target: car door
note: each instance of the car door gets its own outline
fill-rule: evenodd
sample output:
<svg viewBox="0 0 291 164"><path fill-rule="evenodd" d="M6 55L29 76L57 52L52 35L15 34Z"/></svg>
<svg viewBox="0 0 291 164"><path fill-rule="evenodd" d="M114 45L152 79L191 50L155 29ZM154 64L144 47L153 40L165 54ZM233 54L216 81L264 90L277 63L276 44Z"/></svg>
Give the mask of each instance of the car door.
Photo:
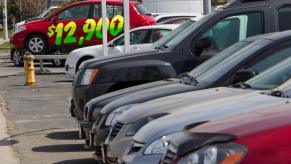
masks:
<svg viewBox="0 0 291 164"><path fill-rule="evenodd" d="M91 9L92 5L90 4L79 4L66 9L61 12L57 15L57 19L52 26L48 27L50 28L55 27L56 36L55 34L54 37L55 42L54 40L56 46L77 46L90 45L90 42L88 38L88 33L84 32L83 27L87 19L88 19L92 18Z"/></svg>
<svg viewBox="0 0 291 164"><path fill-rule="evenodd" d="M225 75L224 79L228 79L223 83L226 84L234 84L235 82L235 76L236 76L238 72L248 72L253 74L254 75L260 74L262 72L271 67L288 58L291 57L291 42L286 42L288 43L281 42L284 44L280 44L276 46L269 48L269 50L261 51L260 54L255 55L255 57L249 59L243 63L235 69L230 72L229 74Z"/></svg>
<svg viewBox="0 0 291 164"><path fill-rule="evenodd" d="M206 38L211 41L211 46L204 50L197 59L197 54L188 55L188 59L184 62L185 71L189 70L189 68L193 68L193 64L199 64L203 62L211 57L215 54L221 51L237 42L249 37L260 34L264 34L264 26L263 22L264 17L262 11L253 11L249 12L244 12L240 13L230 14L220 19L210 26L205 30L193 41L194 43L202 39Z"/></svg>

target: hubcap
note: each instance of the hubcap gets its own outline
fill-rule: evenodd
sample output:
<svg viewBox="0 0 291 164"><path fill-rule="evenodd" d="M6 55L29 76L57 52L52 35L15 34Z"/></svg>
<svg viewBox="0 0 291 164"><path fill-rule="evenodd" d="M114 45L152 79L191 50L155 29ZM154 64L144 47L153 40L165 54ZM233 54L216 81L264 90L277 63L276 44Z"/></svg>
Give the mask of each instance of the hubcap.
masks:
<svg viewBox="0 0 291 164"><path fill-rule="evenodd" d="M29 44L29 48L32 52L37 53L42 51L44 47L44 42L41 38L35 37L34 37L30 39Z"/></svg>

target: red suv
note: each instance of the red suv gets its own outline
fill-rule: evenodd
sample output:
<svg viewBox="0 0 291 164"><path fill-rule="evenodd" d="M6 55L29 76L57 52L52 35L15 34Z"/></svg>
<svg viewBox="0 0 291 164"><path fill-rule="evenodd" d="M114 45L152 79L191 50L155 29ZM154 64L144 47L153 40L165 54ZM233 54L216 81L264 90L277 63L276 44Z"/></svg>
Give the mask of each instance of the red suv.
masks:
<svg viewBox="0 0 291 164"><path fill-rule="evenodd" d="M27 23L16 28L11 40L12 50L26 49L34 54L41 54L47 52L52 52L59 49L66 50L70 50L85 46L100 44L102 43L102 33L101 26L102 28L101 9L101 0L90 0L86 1L78 2L65 7L53 14L47 18ZM123 13L123 1L119 0L107 0L107 14L108 36L109 41L115 37L122 33L124 24ZM154 19L140 3L136 2L129 2L130 10L130 28L156 24ZM12 52L12 60L14 56ZM15 57L20 56L16 54Z"/></svg>

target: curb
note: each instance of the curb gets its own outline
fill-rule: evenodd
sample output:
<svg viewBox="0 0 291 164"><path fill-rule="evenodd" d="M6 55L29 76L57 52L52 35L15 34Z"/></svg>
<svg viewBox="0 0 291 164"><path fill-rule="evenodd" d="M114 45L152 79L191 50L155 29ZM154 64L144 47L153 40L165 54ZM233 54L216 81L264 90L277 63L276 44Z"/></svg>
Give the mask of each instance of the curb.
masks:
<svg viewBox="0 0 291 164"><path fill-rule="evenodd" d="M10 140L10 135L8 134L7 127L7 123L5 118L3 114L3 107L0 103L0 155L0 164L19 164L19 162L17 158L16 154L13 150L12 145L11 147L12 143Z"/></svg>

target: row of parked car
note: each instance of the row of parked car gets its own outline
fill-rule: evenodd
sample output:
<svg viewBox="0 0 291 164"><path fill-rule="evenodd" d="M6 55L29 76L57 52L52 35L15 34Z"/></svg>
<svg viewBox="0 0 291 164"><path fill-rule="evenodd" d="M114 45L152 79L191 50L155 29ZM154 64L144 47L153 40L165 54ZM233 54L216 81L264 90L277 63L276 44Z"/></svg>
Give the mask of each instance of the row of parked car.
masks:
<svg viewBox="0 0 291 164"><path fill-rule="evenodd" d="M102 56L102 45L98 45L101 41L97 26L93 34L85 30L90 25L98 24L100 16L100 0L88 0L67 6L46 17L28 21L17 26L11 41L12 45L11 58L17 66L22 64L22 50L27 50L35 54L40 54L92 45L72 51L67 58L65 65L66 74L74 79L70 104L70 112L79 125L79 137L85 140L86 146L94 149L94 158L100 162L109 163L180 163L290 163L290 121L291 72L291 27L289 19L291 15L291 0L233 0L204 17L198 14L150 14L139 2L130 2L131 26L130 37L131 53L123 53L124 35L120 33L114 36L118 28L112 30L108 45L109 49L109 56ZM122 0L107 1L109 22L116 20L115 25L119 23L122 13ZM73 35L68 36L75 23L76 27ZM156 22L163 23L155 26Z"/></svg>
<svg viewBox="0 0 291 164"><path fill-rule="evenodd" d="M72 89L72 97L70 101L70 113L79 123L79 137L85 140L86 146L94 149L94 158L100 162L109 163L158 163L185 163L189 164L204 163L291 163L290 149L291 143L289 139L291 127L290 117L291 77L291 34L291 25L288 20L291 15L291 0L234 0L205 16L197 16L179 25L163 25L137 28L131 31L132 53L122 53L122 35L108 43L110 50L110 55L105 57L101 56L101 46L96 46L75 50L70 54L65 66L68 76L75 76ZM140 41L146 38L150 39L154 31L159 28L159 36L151 42ZM86 55L91 55L90 60L79 60ZM147 30L146 35L138 31Z"/></svg>

